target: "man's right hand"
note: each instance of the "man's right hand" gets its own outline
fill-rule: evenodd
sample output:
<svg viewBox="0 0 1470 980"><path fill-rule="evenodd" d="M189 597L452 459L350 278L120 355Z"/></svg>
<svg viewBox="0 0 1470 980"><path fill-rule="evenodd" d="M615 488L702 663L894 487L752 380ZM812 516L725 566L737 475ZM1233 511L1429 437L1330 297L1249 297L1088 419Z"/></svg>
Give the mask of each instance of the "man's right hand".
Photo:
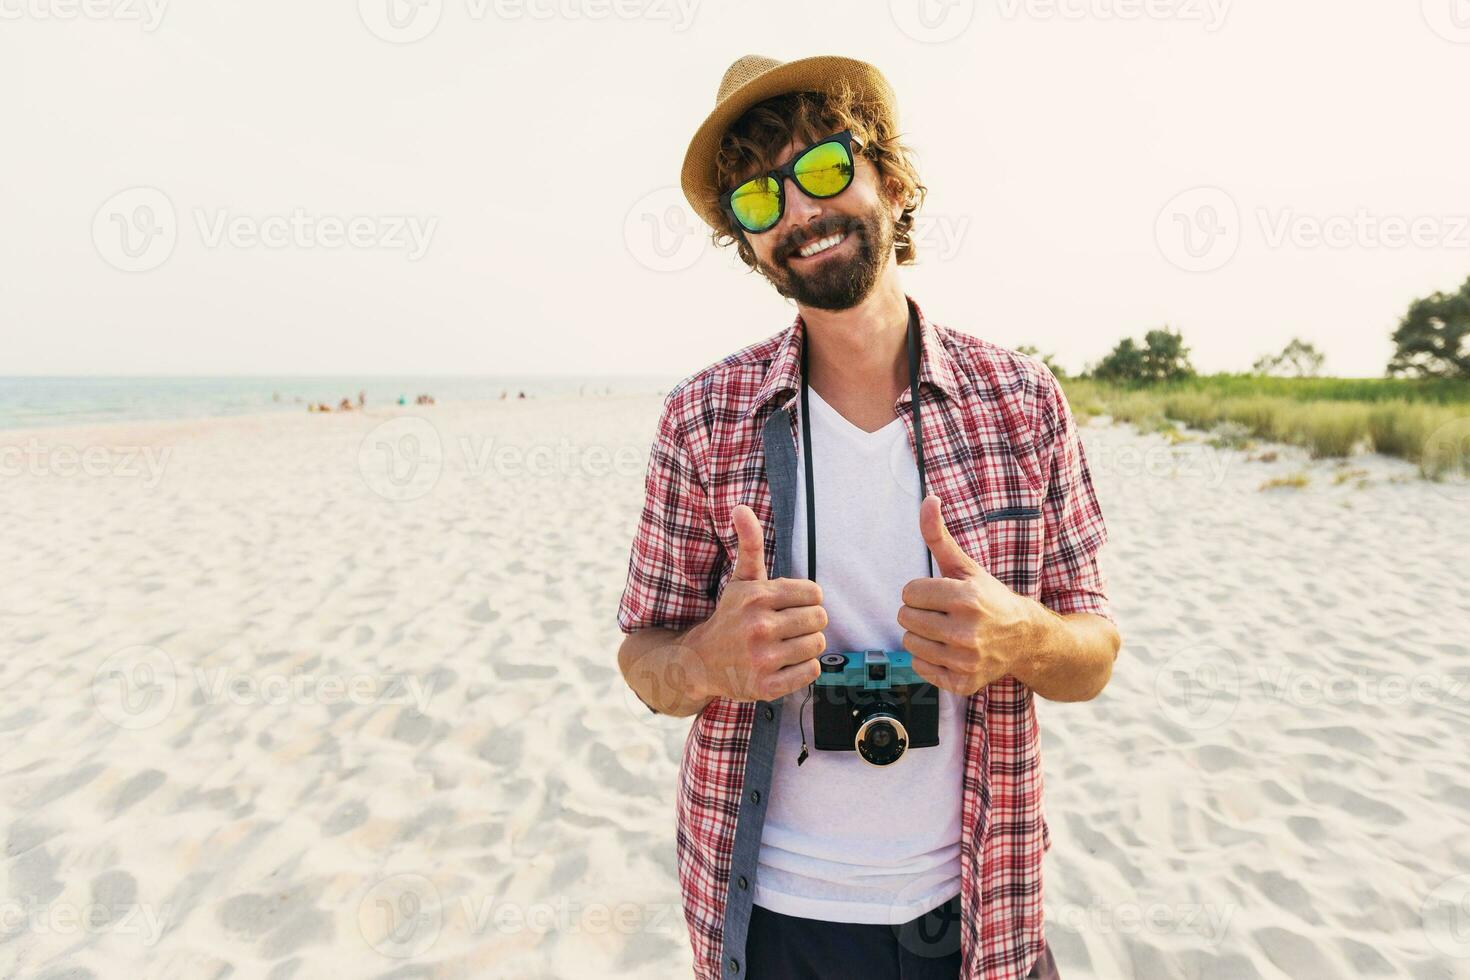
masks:
<svg viewBox="0 0 1470 980"><path fill-rule="evenodd" d="M788 578L768 579L765 568L763 530L753 511L744 504L735 507L731 518L738 539L737 563L710 619L690 630L683 641L695 652L693 667L704 695L742 701L775 700L814 681L821 671L817 659L827 644L821 631L828 625L820 588L813 580Z"/></svg>

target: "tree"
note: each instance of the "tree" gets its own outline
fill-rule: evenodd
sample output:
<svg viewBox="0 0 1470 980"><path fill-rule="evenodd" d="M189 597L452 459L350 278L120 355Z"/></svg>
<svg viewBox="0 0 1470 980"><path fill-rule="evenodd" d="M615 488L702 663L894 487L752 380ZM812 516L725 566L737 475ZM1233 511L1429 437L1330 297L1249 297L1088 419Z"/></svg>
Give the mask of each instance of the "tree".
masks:
<svg viewBox="0 0 1470 980"><path fill-rule="evenodd" d="M1155 383L1175 380L1194 375L1195 371L1188 359L1188 348L1183 345L1182 334L1166 327L1146 332L1143 347L1138 346L1131 337L1125 338L1097 364L1091 374L1101 380L1126 383Z"/></svg>
<svg viewBox="0 0 1470 980"><path fill-rule="evenodd" d="M1020 345L1015 349L1020 353L1039 358L1058 380L1064 380L1067 376L1065 369L1054 360L1054 354L1042 355L1034 345Z"/></svg>
<svg viewBox="0 0 1470 980"><path fill-rule="evenodd" d="M1264 355L1253 364L1254 373L1269 375L1274 374L1298 377L1315 377L1320 373L1325 357L1314 345L1299 338L1293 338L1278 355Z"/></svg>
<svg viewBox="0 0 1470 980"><path fill-rule="evenodd" d="M1385 372L1390 376L1470 378L1470 320L1470 278L1456 292L1447 294L1440 292L1413 302L1392 336L1396 350Z"/></svg>

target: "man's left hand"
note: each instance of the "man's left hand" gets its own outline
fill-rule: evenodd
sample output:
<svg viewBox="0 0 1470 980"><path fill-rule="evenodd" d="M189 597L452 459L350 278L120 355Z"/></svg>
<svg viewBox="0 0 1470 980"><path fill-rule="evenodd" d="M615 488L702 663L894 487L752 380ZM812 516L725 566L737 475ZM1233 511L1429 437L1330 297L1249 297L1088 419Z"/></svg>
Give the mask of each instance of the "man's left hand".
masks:
<svg viewBox="0 0 1470 980"><path fill-rule="evenodd" d="M913 668L919 676L940 688L962 696L974 694L993 681L1010 674L1035 643L1038 631L1037 604L1011 590L967 555L949 533L943 521L938 498L931 494L921 504L919 527L942 578L918 578L907 583L902 592L903 604L896 619L905 630L901 645L913 655Z"/></svg>

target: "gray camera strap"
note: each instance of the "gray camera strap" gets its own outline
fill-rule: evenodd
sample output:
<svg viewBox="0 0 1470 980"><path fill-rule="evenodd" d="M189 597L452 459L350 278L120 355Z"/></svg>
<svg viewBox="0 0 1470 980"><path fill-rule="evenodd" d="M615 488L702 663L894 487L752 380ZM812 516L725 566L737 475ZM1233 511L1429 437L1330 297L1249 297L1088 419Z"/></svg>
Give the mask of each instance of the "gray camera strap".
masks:
<svg viewBox="0 0 1470 980"><path fill-rule="evenodd" d="M803 460L806 516L807 578L816 582L815 500L812 467L811 429L808 390L808 353L810 345L809 328L804 328L801 355L800 426L803 443ZM907 341L911 401L910 405L921 501L926 497L925 467L918 381L920 356L922 341L917 312L910 302ZM804 725L805 709L813 694L814 683L809 685L798 714L802 745L797 761L798 766L805 762L808 754ZM926 550L930 578L934 575L932 555Z"/></svg>

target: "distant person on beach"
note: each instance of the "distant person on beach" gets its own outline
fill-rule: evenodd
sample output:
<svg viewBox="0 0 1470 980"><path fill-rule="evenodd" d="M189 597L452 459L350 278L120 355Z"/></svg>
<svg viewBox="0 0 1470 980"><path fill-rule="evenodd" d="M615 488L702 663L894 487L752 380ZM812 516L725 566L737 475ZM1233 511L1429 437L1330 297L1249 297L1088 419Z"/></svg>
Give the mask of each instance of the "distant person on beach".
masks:
<svg viewBox="0 0 1470 980"><path fill-rule="evenodd" d="M364 408L366 398L365 391L359 390L357 403L359 408Z"/></svg>
<svg viewBox="0 0 1470 980"><path fill-rule="evenodd" d="M661 406L617 624L626 635L617 657L625 680L651 712L694 719L680 770L675 841L684 908L698 980L814 980L829 977L990 980L1059 976L1043 933L1042 864L1051 842L1041 794L1042 772L1034 694L1059 703L1094 699L1109 682L1121 640L1096 557L1108 537L1069 405L1055 377L1038 359L932 321L903 287L899 267L915 261L915 216L927 193L900 133L893 90L873 65L832 55L786 62L746 55L726 70L713 112L700 124L683 159L682 188L694 212L797 309L792 325L685 378ZM670 316L671 336L691 318Z"/></svg>

